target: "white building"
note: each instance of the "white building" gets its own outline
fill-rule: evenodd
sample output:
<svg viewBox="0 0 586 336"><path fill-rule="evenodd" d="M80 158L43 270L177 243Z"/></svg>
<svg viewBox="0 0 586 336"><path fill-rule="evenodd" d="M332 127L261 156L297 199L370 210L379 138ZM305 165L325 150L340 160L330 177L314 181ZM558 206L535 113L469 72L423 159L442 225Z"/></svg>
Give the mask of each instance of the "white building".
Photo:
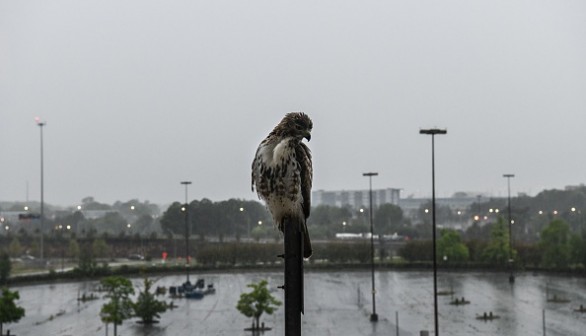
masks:
<svg viewBox="0 0 586 336"><path fill-rule="evenodd" d="M330 191L318 190L312 192L312 206L326 205L339 207L348 206L356 209L369 206L369 190L360 190L348 191L344 190L340 191ZM373 202L373 208L377 208L379 205L390 203L390 204L399 205L400 199L400 193L401 189L388 188L386 189L380 189L372 190Z"/></svg>

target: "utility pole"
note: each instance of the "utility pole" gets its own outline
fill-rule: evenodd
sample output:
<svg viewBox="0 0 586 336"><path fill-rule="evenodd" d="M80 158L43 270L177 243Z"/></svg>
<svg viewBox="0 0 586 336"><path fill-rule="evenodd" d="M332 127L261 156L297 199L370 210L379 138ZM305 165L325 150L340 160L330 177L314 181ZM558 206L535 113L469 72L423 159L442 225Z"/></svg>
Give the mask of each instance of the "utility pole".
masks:
<svg viewBox="0 0 586 336"><path fill-rule="evenodd" d="M512 222L511 207L510 184L510 179L516 176L513 174L503 174L503 177L507 178L508 188L508 218L509 240L509 261L508 259L510 271L509 281L512 285L515 282L514 269L513 251L512 244Z"/></svg>
<svg viewBox="0 0 586 336"><path fill-rule="evenodd" d="M435 331L435 335L438 336L439 334L438 310L437 293L437 268L436 245L436 211L435 188L435 166L434 141L435 135L442 134L447 134L447 130L437 129L421 129L420 134L432 135L432 215L433 237L433 279L434 301L434 313Z"/></svg>
<svg viewBox="0 0 586 336"><path fill-rule="evenodd" d="M193 182L189 181L182 181L181 184L185 186L185 203L183 208L185 221L185 247L186 269L186 283L189 283L189 268L190 264L189 255L189 238L190 234L189 225L189 215L188 192L188 186Z"/></svg>
<svg viewBox="0 0 586 336"><path fill-rule="evenodd" d="M372 176L378 176L378 172L370 172L362 174L364 175L362 176L369 177L369 206L370 210L369 217L370 222L371 254L371 270L372 292L372 313L370 316L370 322L378 322L378 316L376 312L376 297L375 278L374 274L375 269L374 262L374 243L373 220L373 215L372 184Z"/></svg>
<svg viewBox="0 0 586 336"><path fill-rule="evenodd" d="M39 117L36 117L35 119L40 130L40 195L41 197L40 210L40 257L41 261L44 261L44 159L43 136L43 128L47 122L41 121Z"/></svg>

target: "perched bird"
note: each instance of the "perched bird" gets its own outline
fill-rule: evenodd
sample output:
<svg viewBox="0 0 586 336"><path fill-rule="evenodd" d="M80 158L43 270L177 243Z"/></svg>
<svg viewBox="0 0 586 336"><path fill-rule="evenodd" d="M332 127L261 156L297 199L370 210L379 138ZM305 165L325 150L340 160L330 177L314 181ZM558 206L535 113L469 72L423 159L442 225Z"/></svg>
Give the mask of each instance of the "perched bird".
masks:
<svg viewBox="0 0 586 336"><path fill-rule="evenodd" d="M252 191L256 190L259 197L264 200L276 224L282 233L284 229L284 220L288 217L294 222L300 223L304 241L304 257L309 258L312 253L311 244L307 228L306 221L310 214L312 178L313 172L312 168L311 153L309 149L302 141L304 137L310 142L313 124L311 120L304 112L292 112L287 114L260 144L256 152L252 165Z"/></svg>

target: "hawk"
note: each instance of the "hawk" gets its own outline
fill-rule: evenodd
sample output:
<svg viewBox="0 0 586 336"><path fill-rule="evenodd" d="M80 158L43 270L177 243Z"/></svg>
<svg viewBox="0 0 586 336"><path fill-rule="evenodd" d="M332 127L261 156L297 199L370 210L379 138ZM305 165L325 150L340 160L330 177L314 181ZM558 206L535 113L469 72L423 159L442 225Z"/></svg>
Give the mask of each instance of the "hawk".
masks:
<svg viewBox="0 0 586 336"><path fill-rule="evenodd" d="M293 222L303 223L300 231L303 233L304 247L304 258L309 258L312 253L311 244L307 228L306 221L310 214L311 201L310 197L313 173L310 149L301 141L305 138L310 142L313 125L311 119L303 112L290 112L280 122L259 145L252 163L252 191L256 190L260 199L264 200L279 230L283 232L284 220L289 216Z"/></svg>

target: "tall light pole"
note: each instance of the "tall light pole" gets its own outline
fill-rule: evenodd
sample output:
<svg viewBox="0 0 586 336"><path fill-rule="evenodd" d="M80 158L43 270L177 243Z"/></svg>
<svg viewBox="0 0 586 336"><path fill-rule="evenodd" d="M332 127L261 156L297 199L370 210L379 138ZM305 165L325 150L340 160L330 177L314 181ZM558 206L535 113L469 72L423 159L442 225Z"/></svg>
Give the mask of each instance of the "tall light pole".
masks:
<svg viewBox="0 0 586 336"><path fill-rule="evenodd" d="M376 312L376 306L375 297L376 291L375 287L374 266L374 245L373 222L373 210L372 203L373 205L372 196L372 176L378 176L378 172L369 172L367 173L363 173L363 176L369 177L369 203L370 211L369 216L370 222L371 244L371 267L372 289L372 313L370 316L370 321L374 322L378 321L378 316Z"/></svg>
<svg viewBox="0 0 586 336"><path fill-rule="evenodd" d="M250 240L250 220L248 216L249 215L246 215L247 231L247 239ZM240 207L239 210L243 215L245 210L245 208L244 207Z"/></svg>
<svg viewBox="0 0 586 336"><path fill-rule="evenodd" d="M434 143L435 135L447 134L447 130L437 129L420 129L420 134L428 135L432 135L432 220L433 232L432 230L433 238L433 274L434 308L435 336L439 335L438 313L437 290L437 269L436 246L436 222L435 187L435 158L434 149L435 145Z"/></svg>
<svg viewBox="0 0 586 336"><path fill-rule="evenodd" d="M190 233L188 219L189 219L189 215L188 192L188 186L193 182L189 181L181 181L180 184L185 186L185 203L183 208L185 221L185 250L186 266L186 270L187 278L186 283L189 283L189 267L190 263L189 256L189 239Z"/></svg>
<svg viewBox="0 0 586 336"><path fill-rule="evenodd" d="M35 120L40 130L40 195L41 199L40 210L40 258L42 262L44 259L44 199L44 160L43 137L43 128L47 122L41 121L39 117L36 117Z"/></svg>
<svg viewBox="0 0 586 336"><path fill-rule="evenodd" d="M509 262L510 272L509 281L511 284L515 282L515 279L513 269L513 260L512 237L512 226L511 207L510 184L510 179L516 176L513 174L503 174L503 178L507 178L508 190L508 217L509 239Z"/></svg>

